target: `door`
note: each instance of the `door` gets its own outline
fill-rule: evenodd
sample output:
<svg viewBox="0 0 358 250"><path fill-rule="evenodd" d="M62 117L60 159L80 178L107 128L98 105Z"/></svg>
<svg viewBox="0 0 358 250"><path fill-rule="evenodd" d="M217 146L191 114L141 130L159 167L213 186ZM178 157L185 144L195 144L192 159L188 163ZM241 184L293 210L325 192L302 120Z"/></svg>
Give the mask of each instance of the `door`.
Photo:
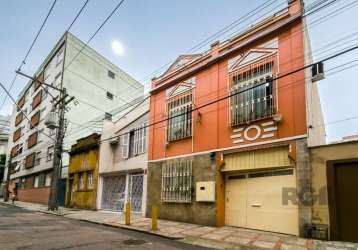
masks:
<svg viewBox="0 0 358 250"><path fill-rule="evenodd" d="M125 197L126 177L125 175L122 175L118 176L112 176L104 177L103 180L103 191L101 204L101 208L104 209L116 211L123 211L124 209Z"/></svg>
<svg viewBox="0 0 358 250"><path fill-rule="evenodd" d="M332 231L334 240L346 241L353 242L358 242L358 233L357 229L358 219L358 201L357 197L358 189L358 162L351 162L347 163L334 164L334 185L335 193L334 197L330 197L334 199L335 207L335 218L333 217L335 221L332 220L332 224L335 225Z"/></svg>
<svg viewBox="0 0 358 250"><path fill-rule="evenodd" d="M143 174L137 174L133 175L130 175L129 178L129 186L128 184L129 190L128 194L129 200L129 201L131 204L131 210L134 212L141 212L142 208L143 185Z"/></svg>
<svg viewBox="0 0 358 250"><path fill-rule="evenodd" d="M296 188L295 172L291 169L289 170L282 170L270 171L227 176L226 185L226 224L228 225L289 234L298 235L298 206L295 204L284 205L282 199L282 192L283 188Z"/></svg>

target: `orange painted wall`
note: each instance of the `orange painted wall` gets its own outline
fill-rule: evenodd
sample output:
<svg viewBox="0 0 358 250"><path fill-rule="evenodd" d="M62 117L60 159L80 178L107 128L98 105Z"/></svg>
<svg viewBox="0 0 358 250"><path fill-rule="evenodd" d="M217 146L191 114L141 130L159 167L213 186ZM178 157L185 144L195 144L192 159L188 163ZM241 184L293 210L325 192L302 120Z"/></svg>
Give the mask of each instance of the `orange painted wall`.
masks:
<svg viewBox="0 0 358 250"><path fill-rule="evenodd" d="M235 145L230 137L233 133L233 129L229 124L229 101L227 99L200 109L201 117L201 121L196 123L197 112L193 112L193 123L194 125L192 138L186 139L176 142L171 143L167 147L165 140L165 122L150 127L149 138L149 159L151 160L180 155L222 148L230 147ZM304 70L283 78L276 81L277 91L278 113L282 114L283 119L278 125L278 129L275 133L275 137L266 139L258 139L254 142L289 137L306 134L306 112L305 97ZM228 63L229 57L195 74L196 79L195 98L195 106L200 106L229 94ZM287 29L275 34L278 38L278 42L279 76L292 71L304 65L304 53L302 29L302 22L297 22ZM150 119L152 123L166 118L166 95L165 90L151 95ZM242 142L240 145L251 142ZM267 42L271 39L267 37ZM266 41L260 41L261 44ZM246 51L251 48L245 48Z"/></svg>

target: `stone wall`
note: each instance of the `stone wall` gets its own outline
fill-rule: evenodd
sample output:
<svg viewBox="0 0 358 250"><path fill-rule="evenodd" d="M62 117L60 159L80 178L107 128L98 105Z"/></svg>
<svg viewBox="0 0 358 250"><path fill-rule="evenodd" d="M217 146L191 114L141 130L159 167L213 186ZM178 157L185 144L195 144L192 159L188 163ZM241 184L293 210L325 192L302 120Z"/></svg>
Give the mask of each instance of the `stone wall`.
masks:
<svg viewBox="0 0 358 250"><path fill-rule="evenodd" d="M193 159L193 178L192 199L192 203L167 203L161 202L161 189L162 177L161 168L163 162L148 163L148 184L147 207L146 216L151 217L151 209L154 204L158 207L158 218L191 223L213 226L216 226L216 206L215 202L196 202L195 191L196 182L201 181L215 181L215 156L211 158L209 154L206 155L196 156L184 159Z"/></svg>

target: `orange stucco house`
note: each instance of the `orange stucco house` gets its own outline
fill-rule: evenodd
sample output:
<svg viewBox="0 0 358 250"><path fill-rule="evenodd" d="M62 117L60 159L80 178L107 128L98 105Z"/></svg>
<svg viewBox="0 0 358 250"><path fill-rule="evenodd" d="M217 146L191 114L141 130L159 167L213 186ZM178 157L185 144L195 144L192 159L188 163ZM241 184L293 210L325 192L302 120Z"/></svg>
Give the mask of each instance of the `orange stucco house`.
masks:
<svg viewBox="0 0 358 250"><path fill-rule="evenodd" d="M150 123L154 125L149 128L149 149L147 215L150 216L150 208L154 205L159 206L159 218L216 226L229 225L298 235L303 233L303 226L311 221L310 208L297 198L309 188L310 179L307 146L324 142L324 128L315 125L323 121L316 85L311 80L311 70L302 70L292 74L287 74L310 63L310 47L303 16L303 3L299 0L291 0L285 9L265 19L226 41L213 43L208 51L202 54L182 55L159 77L153 79L150 102Z"/></svg>

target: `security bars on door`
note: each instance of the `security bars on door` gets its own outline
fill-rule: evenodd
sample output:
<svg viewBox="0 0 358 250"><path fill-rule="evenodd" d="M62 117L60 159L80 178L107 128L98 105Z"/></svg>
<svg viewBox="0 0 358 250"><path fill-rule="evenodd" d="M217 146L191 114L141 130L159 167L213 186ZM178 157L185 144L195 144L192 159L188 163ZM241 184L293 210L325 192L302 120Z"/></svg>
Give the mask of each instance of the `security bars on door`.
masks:
<svg viewBox="0 0 358 250"><path fill-rule="evenodd" d="M274 61L272 57L270 58L245 68L230 75L231 88L230 90L231 94L239 93L241 91L245 91L230 98L231 106L231 125L234 126L267 117L273 115L275 111L274 82L269 80L273 78L273 71ZM262 83L267 82L266 84L255 87L257 85ZM253 88L246 91L243 90Z"/></svg>
<svg viewBox="0 0 358 250"><path fill-rule="evenodd" d="M186 95L179 98L176 98L172 100L169 100L167 105L168 109L168 116L167 139L169 142L172 141L189 137L192 135L192 112L191 114L192 106L192 92ZM175 117L171 119L171 117Z"/></svg>
<svg viewBox="0 0 358 250"><path fill-rule="evenodd" d="M162 180L161 201L164 202L187 203L191 203L192 189L192 169L193 165L192 160L188 160L184 161L170 162L162 164Z"/></svg>

